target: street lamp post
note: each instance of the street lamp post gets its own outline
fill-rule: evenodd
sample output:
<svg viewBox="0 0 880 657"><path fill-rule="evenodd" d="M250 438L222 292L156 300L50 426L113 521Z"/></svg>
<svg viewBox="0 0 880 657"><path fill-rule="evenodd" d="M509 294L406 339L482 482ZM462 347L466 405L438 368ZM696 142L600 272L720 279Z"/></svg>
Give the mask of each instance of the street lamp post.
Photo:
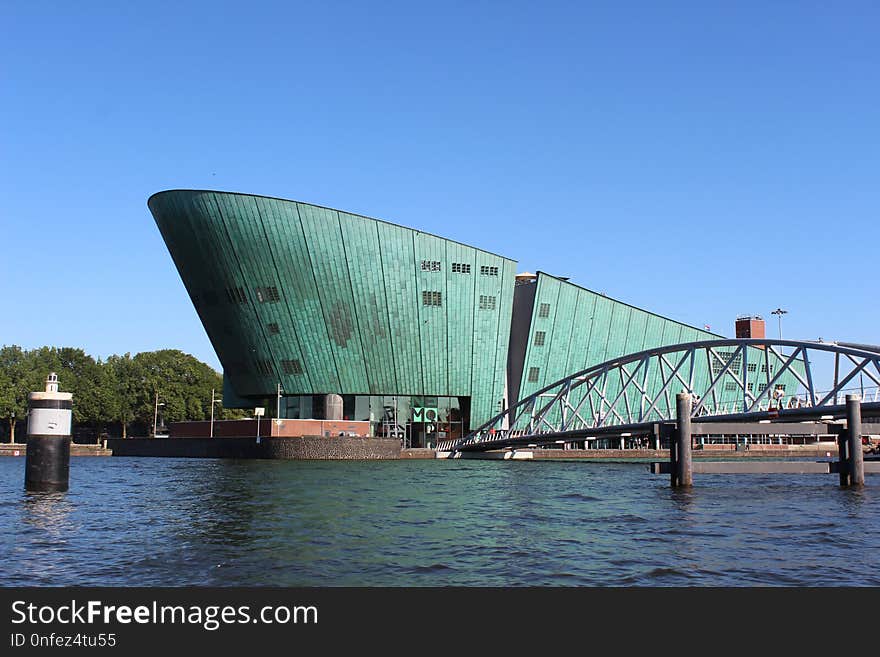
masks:
<svg viewBox="0 0 880 657"><path fill-rule="evenodd" d="M256 407L254 410L254 416L257 422L256 425L256 440L258 444L260 441L260 419L265 413L265 407Z"/></svg>
<svg viewBox="0 0 880 657"><path fill-rule="evenodd" d="M778 308L770 313L778 316L779 334L779 339L782 340L781 323L782 315L787 314L789 311Z"/></svg>
<svg viewBox="0 0 880 657"><path fill-rule="evenodd" d="M153 438L156 438L157 429L158 407L166 404L158 401L159 394L158 396L158 390L155 395L154 417L153 432Z"/></svg>
<svg viewBox="0 0 880 657"><path fill-rule="evenodd" d="M276 420L280 420L280 406L282 394L283 387L280 381L277 385L277 390L276 413Z"/></svg>
<svg viewBox="0 0 880 657"><path fill-rule="evenodd" d="M214 404L220 402L222 403L222 398L218 399L215 396L215 389L212 389L211 398L211 409L210 432L210 437L213 438L214 411Z"/></svg>

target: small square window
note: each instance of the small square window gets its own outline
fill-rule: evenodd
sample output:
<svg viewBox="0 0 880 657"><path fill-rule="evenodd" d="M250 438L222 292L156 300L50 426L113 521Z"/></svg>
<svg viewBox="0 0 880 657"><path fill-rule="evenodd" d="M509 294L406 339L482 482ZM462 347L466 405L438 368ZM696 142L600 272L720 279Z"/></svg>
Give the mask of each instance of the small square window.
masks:
<svg viewBox="0 0 880 657"><path fill-rule="evenodd" d="M546 332L542 331L538 331L535 333L534 342L535 346L542 346L545 344Z"/></svg>
<svg viewBox="0 0 880 657"><path fill-rule="evenodd" d="M422 291L422 298L423 306L442 306L442 296L441 292L437 291Z"/></svg>
<svg viewBox="0 0 880 657"><path fill-rule="evenodd" d="M287 374L299 375L303 373L301 365L299 361L295 359L291 360L281 360L282 370Z"/></svg>
<svg viewBox="0 0 880 657"><path fill-rule="evenodd" d="M495 310L496 306L496 297L487 295L480 295L479 300L479 308L482 310Z"/></svg>
<svg viewBox="0 0 880 657"><path fill-rule="evenodd" d="M233 287L229 288L226 288L226 294L227 298L230 303L242 303L246 302L246 297L243 288L239 287Z"/></svg>
<svg viewBox="0 0 880 657"><path fill-rule="evenodd" d="M539 377L539 368L535 367L530 367L528 375L528 382L537 382Z"/></svg>
<svg viewBox="0 0 880 657"><path fill-rule="evenodd" d="M260 303L276 303L280 300L280 296L276 286L262 286L255 289L257 298Z"/></svg>
<svg viewBox="0 0 880 657"><path fill-rule="evenodd" d="M541 303L539 307L539 318L548 318L550 311L550 304L546 303Z"/></svg>
<svg viewBox="0 0 880 657"><path fill-rule="evenodd" d="M280 329L278 324L273 322L274 323L269 323L267 326L268 332L271 334L276 335L280 333Z"/></svg>

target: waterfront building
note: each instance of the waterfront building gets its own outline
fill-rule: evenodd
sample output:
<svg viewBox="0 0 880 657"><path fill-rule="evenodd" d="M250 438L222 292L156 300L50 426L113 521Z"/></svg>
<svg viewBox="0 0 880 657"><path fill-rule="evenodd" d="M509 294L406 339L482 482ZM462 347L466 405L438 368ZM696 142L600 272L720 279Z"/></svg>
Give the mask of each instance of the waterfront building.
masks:
<svg viewBox="0 0 880 657"><path fill-rule="evenodd" d="M223 404L228 407L265 407L278 417L370 421L373 435L400 436L407 446L423 446L459 436L492 418L506 406L571 373L617 356L659 346L720 336L635 307L542 272L517 275L513 259L404 226L325 207L269 197L215 191L173 190L154 194L147 203L224 370Z"/></svg>

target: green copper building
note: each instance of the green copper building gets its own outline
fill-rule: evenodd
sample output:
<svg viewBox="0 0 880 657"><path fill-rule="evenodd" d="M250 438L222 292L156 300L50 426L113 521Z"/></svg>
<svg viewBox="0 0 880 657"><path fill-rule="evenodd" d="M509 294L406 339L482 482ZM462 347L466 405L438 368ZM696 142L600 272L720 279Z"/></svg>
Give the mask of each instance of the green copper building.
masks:
<svg viewBox="0 0 880 657"><path fill-rule="evenodd" d="M458 436L490 419L507 405L568 374L613 357L661 345L719 337L643 310L543 273L517 276L515 260L464 244L380 220L295 201L216 191L173 190L156 193L147 203L224 370L224 406L233 407L263 406L282 417L369 420L376 435L400 435L408 445L419 446Z"/></svg>

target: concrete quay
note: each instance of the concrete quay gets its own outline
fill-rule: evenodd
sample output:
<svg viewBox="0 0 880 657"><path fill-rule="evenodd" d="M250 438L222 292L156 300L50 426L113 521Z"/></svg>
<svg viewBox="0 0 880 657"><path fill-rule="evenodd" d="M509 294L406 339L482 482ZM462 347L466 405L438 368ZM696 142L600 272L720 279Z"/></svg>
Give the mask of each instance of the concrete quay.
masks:
<svg viewBox="0 0 880 657"><path fill-rule="evenodd" d="M81 444L71 443L71 456L112 456L112 451L103 445L91 444ZM26 443L21 443L0 443L0 457L6 456L11 457L26 457L27 447Z"/></svg>

